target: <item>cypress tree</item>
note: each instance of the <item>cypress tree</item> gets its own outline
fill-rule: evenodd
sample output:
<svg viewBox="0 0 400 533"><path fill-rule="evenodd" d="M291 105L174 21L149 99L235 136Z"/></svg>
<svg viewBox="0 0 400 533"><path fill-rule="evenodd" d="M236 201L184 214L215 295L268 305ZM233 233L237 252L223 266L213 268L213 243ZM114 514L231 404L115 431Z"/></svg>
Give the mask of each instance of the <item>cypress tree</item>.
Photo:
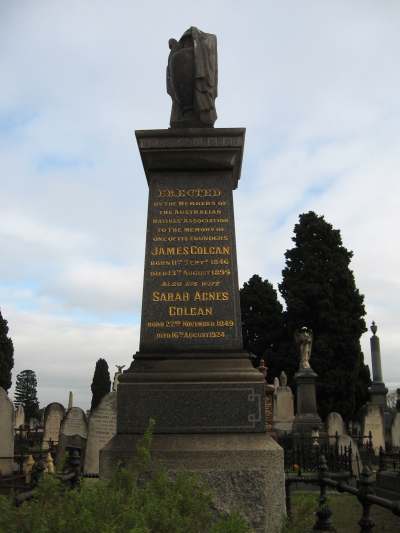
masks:
<svg viewBox="0 0 400 533"><path fill-rule="evenodd" d="M253 275L243 286L240 290L240 298L242 321L242 331L244 348L257 356L257 364L262 356L266 359L269 372L275 375L278 371L275 367L278 365L277 356L284 333L283 324L283 313L282 306L278 300L276 291L268 280L264 280L258 275Z"/></svg>
<svg viewBox="0 0 400 533"><path fill-rule="evenodd" d="M101 358L97 360L91 386L92 396L91 406L91 410L94 410L99 404L101 400L106 394L110 392L111 388L111 383L109 371L108 364L105 359Z"/></svg>
<svg viewBox="0 0 400 533"><path fill-rule="evenodd" d="M3 389L7 391L11 386L12 380L12 376L11 372L14 365L14 360L13 356L14 352L13 342L8 336L9 329L7 320L4 319L2 315L0 309L0 385Z"/></svg>
<svg viewBox="0 0 400 533"><path fill-rule="evenodd" d="M38 418L39 404L37 397L37 380L35 372L32 370L27 369L22 371L17 375L16 382L15 392L14 396L16 405L21 405L24 407L25 415L27 422L31 418Z"/></svg>
<svg viewBox="0 0 400 533"><path fill-rule="evenodd" d="M311 365L318 375L317 393L319 413L324 418L330 411L337 411L346 419L350 419L368 398L369 370L364 362L360 344L360 337L366 330L364 318L365 312L363 298L356 287L353 273L349 268L352 252L347 250L342 244L340 232L325 221L323 216L317 216L313 211L300 215L299 223L295 225L293 240L296 245L285 253L286 266L283 272L283 282L278 286L287 306L286 321L288 335L291 340L296 329L306 326L313 330L314 336ZM293 357L298 358L297 350L291 347Z"/></svg>

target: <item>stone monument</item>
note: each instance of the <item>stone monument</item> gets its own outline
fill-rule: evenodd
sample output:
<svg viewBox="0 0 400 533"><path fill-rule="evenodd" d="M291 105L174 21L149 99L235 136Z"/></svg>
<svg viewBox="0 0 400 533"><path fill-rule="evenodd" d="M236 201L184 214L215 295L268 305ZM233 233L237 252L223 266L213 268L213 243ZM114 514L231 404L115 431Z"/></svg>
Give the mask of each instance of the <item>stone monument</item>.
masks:
<svg viewBox="0 0 400 533"><path fill-rule="evenodd" d="M99 404L89 417L87 442L85 455L84 472L91 474L99 474L99 455L100 449L106 445L116 433L117 401L117 393L113 391L104 396L101 400Z"/></svg>
<svg viewBox="0 0 400 533"><path fill-rule="evenodd" d="M370 328L373 334L370 339L372 370L372 382L369 390L371 403L380 406L384 409L387 405L386 400L386 396L388 391L383 380L382 367L381 363L380 342L379 338L376 334L378 329L376 323L373 321Z"/></svg>
<svg viewBox="0 0 400 533"><path fill-rule="evenodd" d="M329 437L335 437L336 435L340 436L346 434L345 425L343 419L340 413L334 412L330 412L325 420L327 433Z"/></svg>
<svg viewBox="0 0 400 533"><path fill-rule="evenodd" d="M71 407L67 412L60 426L60 434L56 460L58 466L68 449L79 449L81 456L81 461L83 465L86 446L87 434L87 419L83 410L78 407Z"/></svg>
<svg viewBox="0 0 400 533"><path fill-rule="evenodd" d="M59 440L60 428L61 423L65 415L65 409L60 403L54 402L47 405L44 412L44 430L43 434L42 447L46 450L49 446L50 442L58 444Z"/></svg>
<svg viewBox="0 0 400 533"><path fill-rule="evenodd" d="M303 326L300 330L295 332L295 341L299 348L300 358L299 370L294 376L297 387L296 396L296 414L293 425L293 431L296 433L310 433L315 429L320 430L322 426L320 418L317 411L316 396L316 381L317 375L310 366L310 361L312 349L313 334L311 330Z"/></svg>
<svg viewBox="0 0 400 533"><path fill-rule="evenodd" d="M215 493L215 505L221 512L232 510L242 512L256 532L278 532L285 509L283 451L266 433L264 399L264 376L252 366L242 344L232 191L237 187L240 176L245 130L241 128L217 129L212 127L216 118L214 102L217 92L216 38L191 27L178 42L171 42L167 73L168 91L172 98L171 130L136 131L136 137L149 188L149 196L140 345L133 362L120 378L117 391L117 435L100 451L100 477L109 477L120 460L130 460L151 416L157 421L151 450L154 461L163 463L170 472L184 469L199 473Z"/></svg>
<svg viewBox="0 0 400 533"><path fill-rule="evenodd" d="M4 476L13 474L14 438L14 407L5 390L0 386L0 473Z"/></svg>
<svg viewBox="0 0 400 533"><path fill-rule="evenodd" d="M273 429L277 432L291 432L292 430L294 418L294 402L292 390L287 384L287 375L282 371L280 376L280 380L278 380L278 385L275 389L274 396L273 421Z"/></svg>
<svg viewBox="0 0 400 533"><path fill-rule="evenodd" d="M25 425L25 415L24 408L22 404L21 404L19 405L18 405L15 411L15 429L19 429Z"/></svg>
<svg viewBox="0 0 400 533"><path fill-rule="evenodd" d="M392 447L398 450L400 450L400 412L396 412L393 419L391 427L391 441Z"/></svg>

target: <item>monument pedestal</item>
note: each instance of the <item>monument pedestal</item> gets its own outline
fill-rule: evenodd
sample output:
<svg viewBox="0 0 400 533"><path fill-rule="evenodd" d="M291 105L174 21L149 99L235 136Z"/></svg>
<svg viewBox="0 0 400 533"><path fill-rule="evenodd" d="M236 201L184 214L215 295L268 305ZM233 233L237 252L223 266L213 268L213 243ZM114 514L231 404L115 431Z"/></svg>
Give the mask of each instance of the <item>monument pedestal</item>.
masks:
<svg viewBox="0 0 400 533"><path fill-rule="evenodd" d="M279 533L285 511L285 489L283 465L283 450L271 437L264 434L240 433L241 434L176 434L154 435L151 447L153 469L162 464L171 473L182 470L194 473L201 478L214 495L213 501L217 510L223 513L230 512L239 512L257 533ZM141 438L141 435L116 435L100 453L100 477L109 477L120 461L134 460L136 447Z"/></svg>
<svg viewBox="0 0 400 533"><path fill-rule="evenodd" d="M150 417L156 420L151 452L155 463L162 463L171 473L181 469L199 473L215 495L215 506L222 511L241 511L257 533L278 533L285 512L283 450L266 433L264 377L251 364L242 344L232 191L239 181L245 129L186 128L135 132L149 187L149 200L140 347L130 368L119 378L117 406L117 435L100 451L100 477L109 477L119 462L134 458L137 444L148 426Z"/></svg>
<svg viewBox="0 0 400 533"><path fill-rule="evenodd" d="M297 387L296 394L296 399L297 403L296 410L296 415L293 424L293 433L311 434L312 430L316 429L320 430L322 426L322 421L317 412L316 395L316 382L317 374L310 368L302 368L294 376Z"/></svg>

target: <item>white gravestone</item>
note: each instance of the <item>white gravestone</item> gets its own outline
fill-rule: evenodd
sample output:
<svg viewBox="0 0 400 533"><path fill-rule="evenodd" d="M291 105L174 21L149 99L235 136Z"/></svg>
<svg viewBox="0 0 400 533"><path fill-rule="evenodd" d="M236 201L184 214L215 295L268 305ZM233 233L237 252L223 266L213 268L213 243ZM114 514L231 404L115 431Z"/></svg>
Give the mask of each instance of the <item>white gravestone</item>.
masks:
<svg viewBox="0 0 400 533"><path fill-rule="evenodd" d="M397 412L394 417L393 420L391 428L391 433L392 447L396 448L400 448L400 412Z"/></svg>
<svg viewBox="0 0 400 533"><path fill-rule="evenodd" d="M384 425L383 414L381 409L379 405L367 404L365 412L363 422L363 435L368 436L370 431L372 435L372 441L373 447L375 454L378 454L381 446L385 451Z"/></svg>
<svg viewBox="0 0 400 533"><path fill-rule="evenodd" d="M22 405L18 405L15 412L15 428L18 429L25 424L25 417L24 408Z"/></svg>
<svg viewBox="0 0 400 533"><path fill-rule="evenodd" d="M0 459L0 471L2 475L9 475L13 473L14 439L14 407L5 390L0 386L0 457L4 457L4 459Z"/></svg>
<svg viewBox="0 0 400 533"><path fill-rule="evenodd" d="M51 441L55 444L59 443L60 426L63 419L65 415L65 409L60 403L54 402L47 405L44 415L44 425L43 444L43 448L47 449L49 445L49 441Z"/></svg>
<svg viewBox="0 0 400 533"><path fill-rule="evenodd" d="M100 403L97 407L91 414L89 420L88 438L86 447L84 469L84 473L99 473L99 455L100 451L116 433L116 427L117 423L116 419L117 411L117 394L114 390L103 397Z"/></svg>
<svg viewBox="0 0 400 533"><path fill-rule="evenodd" d="M362 463L357 444L350 436L344 433L344 434L340 435L338 440L338 444L339 450L343 451L344 446L345 447L349 448L351 444L352 456L352 470L354 475L358 478L360 476L363 467Z"/></svg>
<svg viewBox="0 0 400 533"><path fill-rule="evenodd" d="M273 405L273 429L277 431L288 432L292 431L294 416L294 402L292 390L287 384L286 374L282 371L280 378L280 385L275 389Z"/></svg>
<svg viewBox="0 0 400 533"><path fill-rule="evenodd" d="M346 434L345 426L342 417L339 413L335 412L330 412L326 420L326 425L329 438L330 437L335 437L336 433L340 436Z"/></svg>

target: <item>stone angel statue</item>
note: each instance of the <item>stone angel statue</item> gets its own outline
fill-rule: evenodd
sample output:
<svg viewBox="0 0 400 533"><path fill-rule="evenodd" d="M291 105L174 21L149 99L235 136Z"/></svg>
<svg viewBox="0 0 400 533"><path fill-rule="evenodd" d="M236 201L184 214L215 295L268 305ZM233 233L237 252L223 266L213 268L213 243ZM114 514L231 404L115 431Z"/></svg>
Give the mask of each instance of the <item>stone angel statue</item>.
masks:
<svg viewBox="0 0 400 533"><path fill-rule="evenodd" d="M215 106L215 100L217 96L218 76L217 53L217 40L215 35L203 32L195 27L191 27L183 35L180 40L170 39L169 44L170 52L168 60L166 77L167 91L172 100L172 107L170 123L171 128L188 127L213 127L217 117Z"/></svg>
<svg viewBox="0 0 400 533"><path fill-rule="evenodd" d="M296 344L299 346L300 354L300 362L299 369L307 369L311 368L309 363L311 356L313 336L312 330L306 327L302 327L300 330L296 330L294 336Z"/></svg>

